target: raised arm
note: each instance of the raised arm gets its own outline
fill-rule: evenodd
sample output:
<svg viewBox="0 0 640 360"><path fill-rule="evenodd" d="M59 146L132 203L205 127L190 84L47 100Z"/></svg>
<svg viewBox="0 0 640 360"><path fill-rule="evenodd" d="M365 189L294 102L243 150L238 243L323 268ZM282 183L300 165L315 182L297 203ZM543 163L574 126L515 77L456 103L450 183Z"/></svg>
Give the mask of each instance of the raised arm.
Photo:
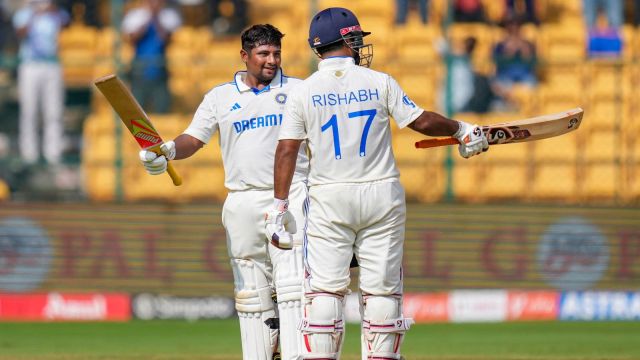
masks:
<svg viewBox="0 0 640 360"><path fill-rule="evenodd" d="M451 136L457 139L459 143L459 152L462 157L467 158L488 150L488 141L481 129L478 125L474 125L461 121L450 119L434 112L424 111L414 121L407 126L413 130L428 136Z"/></svg>
<svg viewBox="0 0 640 360"><path fill-rule="evenodd" d="M432 111L423 111L421 115L407 126L413 130L428 136L452 136L459 130L460 126L458 121L450 119Z"/></svg>

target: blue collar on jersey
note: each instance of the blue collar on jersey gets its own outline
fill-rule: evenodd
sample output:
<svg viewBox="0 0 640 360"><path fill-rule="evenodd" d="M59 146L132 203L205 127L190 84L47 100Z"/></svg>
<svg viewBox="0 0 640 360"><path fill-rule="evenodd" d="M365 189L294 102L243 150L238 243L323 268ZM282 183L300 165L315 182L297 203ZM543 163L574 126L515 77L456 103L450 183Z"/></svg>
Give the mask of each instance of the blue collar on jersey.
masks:
<svg viewBox="0 0 640 360"><path fill-rule="evenodd" d="M278 88L283 86L285 76L281 68L279 68L274 78L269 85L260 90L256 88L253 88L247 85L243 80L246 75L247 71L239 71L234 74L234 82L236 86L237 92L242 93L248 91L253 91L254 94L258 95L264 92L268 91L272 88Z"/></svg>
<svg viewBox="0 0 640 360"><path fill-rule="evenodd" d="M355 61L352 57L348 56L337 56L333 57L329 57L320 61L318 65L318 70L334 70L343 69L348 66L355 66Z"/></svg>

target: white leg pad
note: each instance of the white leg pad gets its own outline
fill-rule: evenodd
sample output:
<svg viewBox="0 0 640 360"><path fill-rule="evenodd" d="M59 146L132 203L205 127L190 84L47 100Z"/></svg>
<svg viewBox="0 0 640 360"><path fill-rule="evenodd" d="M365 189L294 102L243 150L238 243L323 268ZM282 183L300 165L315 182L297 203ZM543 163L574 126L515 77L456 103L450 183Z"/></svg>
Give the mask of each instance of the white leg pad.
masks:
<svg viewBox="0 0 640 360"><path fill-rule="evenodd" d="M243 360L272 360L273 352L278 348L278 329L274 326L268 326L269 320L277 318L272 295L272 291L266 276L252 261L243 259L232 259L231 263L234 275L235 295L236 308L240 323L243 356Z"/></svg>
<svg viewBox="0 0 640 360"><path fill-rule="evenodd" d="M402 317L402 296L378 296L366 295L363 297L364 303L363 332L366 345L367 359L384 360L392 360L401 359L400 348L403 340L404 334L410 327L414 320Z"/></svg>
<svg viewBox="0 0 640 360"><path fill-rule="evenodd" d="M282 360L298 360L303 352L303 338L298 326L301 320L302 310L301 311L303 277L302 252L302 248L298 246L290 250L281 251L277 257L273 257L272 261L277 261L274 265L274 276L277 296L279 319L280 317L280 347Z"/></svg>
<svg viewBox="0 0 640 360"><path fill-rule="evenodd" d="M321 293L316 293L312 294L305 294L305 305L303 318L300 325L300 329L303 335L305 346L305 351L301 359L339 359L344 336L343 301L343 297L337 294Z"/></svg>

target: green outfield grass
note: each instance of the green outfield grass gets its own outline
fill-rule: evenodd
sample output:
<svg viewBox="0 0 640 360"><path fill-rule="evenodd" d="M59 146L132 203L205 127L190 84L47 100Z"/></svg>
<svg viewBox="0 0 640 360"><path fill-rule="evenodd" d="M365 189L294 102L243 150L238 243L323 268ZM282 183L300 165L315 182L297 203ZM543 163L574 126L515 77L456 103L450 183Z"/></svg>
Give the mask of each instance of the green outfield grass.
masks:
<svg viewBox="0 0 640 360"><path fill-rule="evenodd" d="M219 359L232 360L241 359L237 320L227 320L190 322L176 321L135 321L128 323L0 323L0 359L203 359ZM407 360L455 360L592 359L640 359L640 322L542 322L538 323L455 324L415 325L407 335L404 347L404 353ZM342 360L359 360L359 328L349 325Z"/></svg>

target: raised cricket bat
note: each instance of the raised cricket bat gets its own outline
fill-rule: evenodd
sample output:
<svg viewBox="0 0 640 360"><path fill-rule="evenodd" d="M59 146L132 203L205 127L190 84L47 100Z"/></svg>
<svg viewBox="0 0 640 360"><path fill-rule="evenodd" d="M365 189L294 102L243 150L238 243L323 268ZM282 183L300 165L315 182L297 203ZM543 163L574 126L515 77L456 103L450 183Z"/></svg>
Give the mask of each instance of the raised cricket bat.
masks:
<svg viewBox="0 0 640 360"><path fill-rule="evenodd" d="M101 91L121 119L141 148L145 150L152 151L160 155L162 154L160 147L164 142L153 126L147 115L130 91L116 75L112 74L96 79L94 82L95 86ZM181 185L182 180L175 170L170 162L167 163L167 172L176 186Z"/></svg>
<svg viewBox="0 0 640 360"><path fill-rule="evenodd" d="M515 121L482 126L482 130L487 138L490 145L507 144L538 140L558 136L578 129L581 123L584 111L580 108L575 108L564 112L546 115ZM428 148L449 145L459 144L458 140L452 137L447 138L441 138L421 140L415 143L415 148Z"/></svg>

